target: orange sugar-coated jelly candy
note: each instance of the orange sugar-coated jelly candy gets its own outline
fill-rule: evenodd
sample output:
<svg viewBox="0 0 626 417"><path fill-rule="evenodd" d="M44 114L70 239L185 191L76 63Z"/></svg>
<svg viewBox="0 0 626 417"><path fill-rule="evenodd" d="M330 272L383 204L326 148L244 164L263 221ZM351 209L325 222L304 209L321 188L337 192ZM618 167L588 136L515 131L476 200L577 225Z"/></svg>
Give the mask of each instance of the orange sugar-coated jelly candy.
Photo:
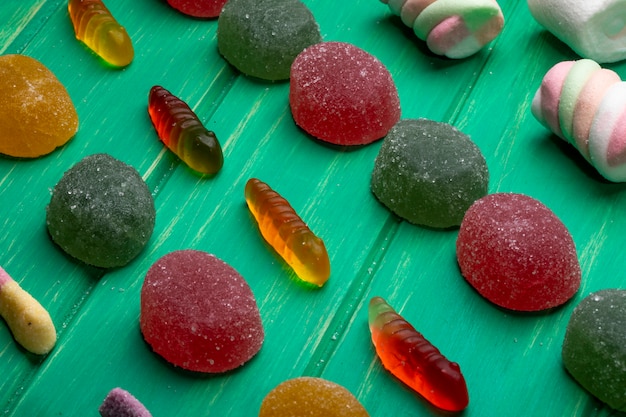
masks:
<svg viewBox="0 0 626 417"><path fill-rule="evenodd" d="M311 377L299 377L284 381L267 394L262 402L259 413L259 417L289 417L303 415L310 417L369 417L368 412L352 393L342 386L336 383L321 378Z"/></svg>
<svg viewBox="0 0 626 417"><path fill-rule="evenodd" d="M58 147L63 145L74 136L78 128L78 116L76 110L66 89L53 73L40 62L33 58L23 55L14 54L0 56L0 127L0 154L21 158L33 158L48 154Z"/></svg>

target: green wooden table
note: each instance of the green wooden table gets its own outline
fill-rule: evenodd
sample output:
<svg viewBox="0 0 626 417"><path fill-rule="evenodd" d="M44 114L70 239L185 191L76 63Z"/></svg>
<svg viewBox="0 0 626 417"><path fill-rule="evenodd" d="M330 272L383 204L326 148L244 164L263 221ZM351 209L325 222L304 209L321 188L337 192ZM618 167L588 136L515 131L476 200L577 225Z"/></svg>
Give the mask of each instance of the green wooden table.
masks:
<svg viewBox="0 0 626 417"><path fill-rule="evenodd" d="M499 309L478 295L461 277L454 254L457 230L434 231L399 221L374 199L369 189L370 175L380 142L348 152L317 144L293 124L288 104L288 83L266 83L239 75L218 55L216 44L217 21L192 19L174 11L163 0L107 0L107 6L130 33L137 53L134 62L122 71L107 68L75 38L64 0L4 0L0 5L0 54L19 53L34 57L50 68L67 88L79 112L80 131L66 146L43 158L23 162L0 157L0 264L48 309L58 329L58 344L46 358L29 355L14 342L7 327L0 321L0 416L94 416L106 393L118 385L134 394L157 416L255 416L263 397L280 382L300 375L319 376L346 386L364 405L372 416L427 416L439 414L383 369L371 345L366 311L369 298L380 294L449 358L460 363L471 393L466 416L617 416L592 397L567 375L560 360L561 344L572 309L586 294L603 288L626 287L624 247L626 193L623 185L604 182L574 149L559 141L538 123L530 113L530 101L545 72L558 61L577 58L575 54L536 24L523 0L500 0L506 20L505 29L491 47L468 59L455 61L437 58L377 0L304 0L319 22L324 39L351 42L375 55L390 69L399 90L403 118L423 117L448 122L470 135L484 153L491 173L490 192L521 192L541 200L559 216L571 232L576 243L584 278L579 292L569 304L543 314L517 314ZM228 262L247 279L257 299L267 335L260 353L244 367L230 373L202 378L177 371L153 354L139 333L139 294L145 272L162 254L187 247L207 251ZM136 167L153 191L158 212L155 232L146 249L128 266L108 272L87 267L68 258L48 239L44 213L52 188L67 169L85 156L103 151ZM332 262L332 277L321 290L311 290L295 283L292 272L262 241L243 199L243 186L250 176L264 180L287 198L312 229L325 240ZM221 140L226 160L223 170L212 180L194 175L160 144L147 114L148 90L158 83L186 101ZM626 77L626 63L608 66Z"/></svg>

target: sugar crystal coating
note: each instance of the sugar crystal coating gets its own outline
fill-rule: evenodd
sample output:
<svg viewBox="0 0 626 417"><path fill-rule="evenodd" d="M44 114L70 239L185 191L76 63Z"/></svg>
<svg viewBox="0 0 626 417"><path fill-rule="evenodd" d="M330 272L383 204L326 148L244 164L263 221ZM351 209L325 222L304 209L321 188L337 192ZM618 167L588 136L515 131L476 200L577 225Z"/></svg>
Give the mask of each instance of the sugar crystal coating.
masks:
<svg viewBox="0 0 626 417"><path fill-rule="evenodd" d="M392 77L387 69L377 58L365 51L351 44L343 42L322 42L305 49L296 58L291 66L289 101L293 118L297 125L315 138L337 145L364 145L383 138L400 117L400 105L397 90Z"/></svg>
<svg viewBox="0 0 626 417"><path fill-rule="evenodd" d="M0 56L0 127L0 154L22 158L33 158L48 154L71 139L78 130L78 116L67 90L51 71L40 62L30 57L16 54Z"/></svg>
<svg viewBox="0 0 626 417"><path fill-rule="evenodd" d="M264 339L264 332L258 308L253 293L244 278L233 268L213 255L198 250L178 250L165 255L153 264L146 275L141 292L140 329L146 341L156 353L175 366L195 372L210 373L221 373L237 368L252 358L260 349Z"/></svg>
<svg viewBox="0 0 626 417"><path fill-rule="evenodd" d="M371 189L377 199L394 213L412 223L437 228L446 228L460 225L465 212L475 200L487 194L489 175L485 160L480 150L469 137L451 125L426 119L403 119L396 124L386 136L376 159L371 181Z"/></svg>
<svg viewBox="0 0 626 417"><path fill-rule="evenodd" d="M47 209L46 223L52 240L69 255L87 264L103 268L119 267L127 264L138 255L145 246L152 235L156 215L153 198L147 186L137 171L132 167L106 154L95 154L84 158L67 171L52 191L52 196Z"/></svg>
<svg viewBox="0 0 626 417"><path fill-rule="evenodd" d="M102 417L153 417L150 413L140 401L127 391L120 388L113 388L108 394L99 408L99 412Z"/></svg>
<svg viewBox="0 0 626 417"><path fill-rule="evenodd" d="M606 289L591 294L584 298L574 310L570 318L567 328L562 349L562 358L566 369L578 383L599 399L613 408L622 411L626 411L626 290L618 289Z"/></svg>
<svg viewBox="0 0 626 417"><path fill-rule="evenodd" d="M267 394L261 405L259 417L284 417L303 416L306 409L306 416L311 417L369 417L368 413L358 400L343 386L321 378L311 377L299 377L284 381Z"/></svg>
<svg viewBox="0 0 626 417"><path fill-rule="evenodd" d="M167 3L173 8L184 14L195 17L202 18L213 18L218 17L224 5L226 4L227 0L167 0Z"/></svg>
<svg viewBox="0 0 626 417"><path fill-rule="evenodd" d="M220 14L218 21L217 42L219 51L228 62L244 74L268 80L285 80L289 78L291 65L298 54L307 47L322 41L318 24L309 9L299 0L229 0Z"/></svg>
<svg viewBox="0 0 626 417"><path fill-rule="evenodd" d="M537 200L521 194L507 193L495 193L477 200L467 211L461 224L456 245L457 259L463 276L480 294L498 306L519 311L540 311L561 305L571 298L579 288L581 280L581 272L574 242L567 228L549 208Z"/></svg>

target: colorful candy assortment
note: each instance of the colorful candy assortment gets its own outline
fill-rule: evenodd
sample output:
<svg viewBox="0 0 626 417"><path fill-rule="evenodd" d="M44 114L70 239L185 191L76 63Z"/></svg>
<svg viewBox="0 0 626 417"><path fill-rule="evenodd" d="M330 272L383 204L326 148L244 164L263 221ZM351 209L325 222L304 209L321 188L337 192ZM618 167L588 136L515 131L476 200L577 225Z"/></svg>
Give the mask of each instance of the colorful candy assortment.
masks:
<svg viewBox="0 0 626 417"><path fill-rule="evenodd" d="M215 133L206 129L198 117L185 102L172 94L161 86L155 86L150 89L148 104L148 113L160 139L163 143L192 169L203 174L215 174L223 167L223 155L221 147Z"/></svg>
<svg viewBox="0 0 626 417"><path fill-rule="evenodd" d="M467 57L475 54L499 35L504 25L504 18L501 10L496 0L470 0L466 1L450 0L381 0L383 4L388 4L391 11L401 17L404 24L412 28L418 38L426 42L430 50L436 54L458 59Z"/></svg>
<svg viewBox="0 0 626 417"><path fill-rule="evenodd" d="M465 380L457 363L448 360L409 323L401 316L381 297L375 297L370 300L368 311L368 321L372 339L376 352L384 367L400 380L417 392L435 406L443 410L455 412L465 409L469 403L469 396Z"/></svg>
<svg viewBox="0 0 626 417"><path fill-rule="evenodd" d="M253 177L246 183L245 192L245 198L249 209L257 222L262 236L293 269L297 276L302 280L320 287L324 285L330 275L330 261L323 241L310 230L287 201L265 183Z"/></svg>
<svg viewBox="0 0 626 417"><path fill-rule="evenodd" d="M130 64L134 57L134 49L130 37L124 28L117 21L101 0L69 0L68 7L69 15L77 38L110 65L117 67L124 67Z"/></svg>
<svg viewBox="0 0 626 417"><path fill-rule="evenodd" d="M622 82L618 74L611 70L601 68L599 64L589 58L576 61L563 61L552 67L545 75L533 99L531 109L534 116L554 133L575 147L606 179L616 182L626 182L626 144L623 139L626 132L626 120L623 115L626 108L626 83Z"/></svg>
<svg viewBox="0 0 626 417"><path fill-rule="evenodd" d="M233 0L222 10L223 1L204 1L193 6L183 0L167 0L174 8L194 17L220 17L218 43L223 57L245 74L269 80L290 79L289 103L295 123L314 137L339 146L364 145L385 137L372 177L372 191L390 210L411 222L437 228L460 226L456 255L464 277L481 294L494 304L517 311L539 311L563 305L580 287L581 273L572 237L557 217L539 202L519 194L487 194L489 176L483 155L468 137L450 125L422 119L400 121L400 102L391 75L375 57L347 42L322 42L318 26L309 10L298 0L288 4L264 1ZM243 278L231 266L207 253L194 250L180 250L161 257L148 271L141 291L141 333L154 351L176 367L202 373L223 373L243 365L259 352L265 336L255 297ZM88 264L106 268L125 265L138 255L150 238L154 224L154 202L137 171L105 154L98 154L85 158L65 174L52 192L46 220L50 236L66 253ZM610 181L626 181L621 115L626 89L616 73L601 68L592 60L559 63L546 76L532 104L533 114L555 133L570 142ZM448 360L379 296L369 303L368 320L376 352L386 368L439 409L456 412L465 409L469 402L468 390L459 365ZM615 409L626 411L621 390L624 371L595 373L596 368L623 361L623 291L610 290L593 294L576 309L569 324L562 354L567 369L582 386ZM450 0L382 0L437 54L460 59L478 52L501 32L504 20L496 0L461 3ZM329 279L330 263L323 241L314 235L285 199L256 178L246 183L245 198L263 236L304 281L320 287ZM150 90L148 112L160 139L190 167L203 174L215 174L223 167L223 154L215 134L205 128L187 104L157 85ZM305 408L316 416L368 416L359 401L342 387L319 378L304 378L287 381L268 394L261 407L260 416L288 416ZM53 348L57 336L48 313L0 268L0 312L18 342L33 353L45 354ZM77 37L110 64L121 68L134 60L131 40L100 0L69 0L69 12ZM111 391L99 410L103 417L126 415L149 417L150 413L130 393L118 388ZM71 138L66 135L32 151L33 139L4 141L13 147L2 154L29 158L44 155ZM283 42L258 35L269 30L249 18L255 7L263 13L275 6L274 18L282 17ZM395 183L398 178L416 178L415 169L429 164L434 170L427 170L423 182L458 187L414 190L409 183ZM295 12L294 24L306 26L306 37L292 36L288 30ZM258 42L241 51L241 29ZM49 123L65 127L76 132L78 118L69 116L69 121ZM115 214L113 221L101 221L93 207ZM515 253L508 257L506 249L515 246ZM350 103L332 101L337 95ZM420 141L410 141L415 130ZM541 291L536 291L537 278L541 283ZM299 25L293 32L303 34Z"/></svg>

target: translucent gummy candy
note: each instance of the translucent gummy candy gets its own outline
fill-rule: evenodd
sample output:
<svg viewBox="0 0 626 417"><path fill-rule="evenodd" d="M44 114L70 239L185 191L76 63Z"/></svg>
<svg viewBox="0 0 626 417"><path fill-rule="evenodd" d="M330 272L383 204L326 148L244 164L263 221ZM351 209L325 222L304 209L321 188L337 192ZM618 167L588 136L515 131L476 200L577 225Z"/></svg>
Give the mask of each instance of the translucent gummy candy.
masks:
<svg viewBox="0 0 626 417"><path fill-rule="evenodd" d="M140 328L145 339L155 352L174 365L190 371L206 373L219 373L229 371L242 365L254 356L260 349L264 339L264 332L258 308L252 291L242 276L228 264L210 254L195 250L179 250L165 255L155 262L146 275L141 292Z"/></svg>
<svg viewBox="0 0 626 417"><path fill-rule="evenodd" d="M68 254L85 263L104 268L118 267L125 265L138 255L151 237L155 222L155 211L154 202L150 191L138 172L132 167L106 154L95 154L84 158L67 171L52 191L52 196L48 206L46 219L48 230L53 241Z"/></svg>
<svg viewBox="0 0 626 417"><path fill-rule="evenodd" d="M318 24L309 9L300 0L228 0L218 19L217 41L219 51L228 62L244 74L268 80L284 80L289 78L291 64L299 53L305 48L322 40Z"/></svg>
<svg viewBox="0 0 626 417"><path fill-rule="evenodd" d="M487 193L489 177L488 169L484 158L480 150L469 137L449 124L423 119L405 119L398 122L386 136L376 159L371 181L371 189L377 199L394 213L412 223L437 228L446 228L460 225L465 212L474 201Z"/></svg>
<svg viewBox="0 0 626 417"><path fill-rule="evenodd" d="M550 209L537 200L521 194L507 193L494 193L477 200L467 211L462 221L456 243L457 259L463 276L481 295L498 306L519 311L540 311L561 305L571 298L578 290L581 280L581 271L573 239L565 226Z"/></svg>
<svg viewBox="0 0 626 417"><path fill-rule="evenodd" d="M608 289L593 293L584 298L574 310L568 324L562 349L562 358L566 369L578 383L599 399L613 408L622 411L626 411L626 290Z"/></svg>
<svg viewBox="0 0 626 417"><path fill-rule="evenodd" d="M342 42L322 42L307 48L298 55L292 64L291 71L289 101L294 121L305 131L316 138L337 145L364 145L382 138L400 118L400 105L397 90L391 75L382 62L367 52L351 44Z"/></svg>

